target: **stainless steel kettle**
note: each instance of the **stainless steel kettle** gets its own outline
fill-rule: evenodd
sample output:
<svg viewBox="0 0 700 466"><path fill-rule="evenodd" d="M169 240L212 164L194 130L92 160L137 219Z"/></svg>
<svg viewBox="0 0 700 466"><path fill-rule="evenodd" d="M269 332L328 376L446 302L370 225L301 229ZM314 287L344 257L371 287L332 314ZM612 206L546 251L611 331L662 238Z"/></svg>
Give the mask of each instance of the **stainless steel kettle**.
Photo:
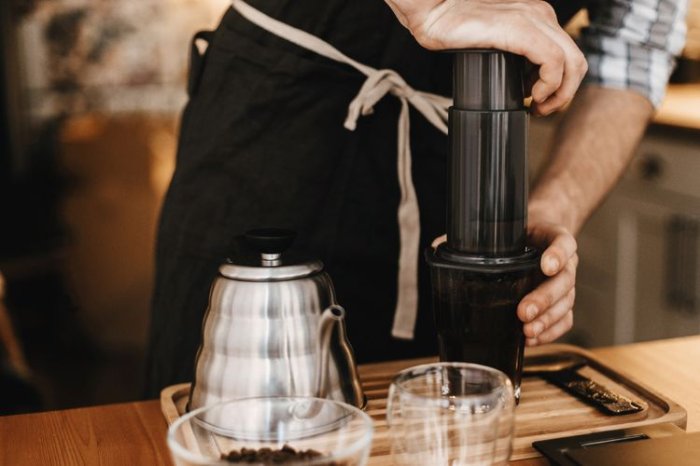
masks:
<svg viewBox="0 0 700 466"><path fill-rule="evenodd" d="M219 273L211 288L208 308L204 317L202 342L195 362L195 379L190 394L188 409L194 409L226 399L256 396L313 396L338 400L363 408L366 403L357 372L352 349L347 339L344 322L345 312L336 302L332 283L321 262L297 260L282 255L294 240L294 232L276 229L258 229L245 234L246 242L258 253L245 259L228 260L220 266Z"/></svg>

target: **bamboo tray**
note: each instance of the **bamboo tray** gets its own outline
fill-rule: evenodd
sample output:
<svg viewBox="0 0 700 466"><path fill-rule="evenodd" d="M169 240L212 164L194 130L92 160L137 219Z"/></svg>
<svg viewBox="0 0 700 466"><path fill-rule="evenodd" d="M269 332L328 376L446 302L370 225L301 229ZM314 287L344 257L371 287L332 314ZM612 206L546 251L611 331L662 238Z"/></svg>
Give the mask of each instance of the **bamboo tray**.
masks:
<svg viewBox="0 0 700 466"><path fill-rule="evenodd" d="M682 407L660 394L654 392L621 373L613 370L597 359L589 352L575 346L554 344L526 350L525 366L530 356L559 355L564 358L573 353L586 359L588 365L579 371L593 380L646 406L644 410L634 414L619 416L610 416L603 414L555 386L537 377L523 377L521 401L516 410L515 431L511 461L541 456L531 445L535 441L566 436L663 423L674 423L685 430L687 415ZM359 371L365 393L368 398L367 411L375 421L375 432L369 466L391 465L390 445L385 418L388 387L393 376L402 369L436 360L430 358L361 365ZM167 421L171 423L184 413L189 394L190 384L186 383L167 387L161 393L161 409Z"/></svg>

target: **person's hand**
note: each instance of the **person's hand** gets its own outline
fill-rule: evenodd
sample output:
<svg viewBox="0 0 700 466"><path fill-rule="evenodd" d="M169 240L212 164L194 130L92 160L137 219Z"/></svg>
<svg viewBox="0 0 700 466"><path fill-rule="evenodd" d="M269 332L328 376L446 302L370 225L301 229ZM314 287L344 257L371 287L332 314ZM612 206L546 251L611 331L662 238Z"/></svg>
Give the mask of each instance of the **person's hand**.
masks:
<svg viewBox="0 0 700 466"><path fill-rule="evenodd" d="M529 222L528 231L529 243L543 251L540 262L541 269L546 278L537 288L522 298L517 308L517 315L524 324L523 330L526 337L526 345L533 346L553 341L569 331L573 324L573 308L575 297L575 286L576 270L578 263L577 244L575 239L566 228L553 223L535 221ZM432 241L433 249L446 240L446 234Z"/></svg>
<svg viewBox="0 0 700 466"><path fill-rule="evenodd" d="M399 20L412 34L420 45L431 50L475 48L494 48L524 56L533 64L539 67L538 74L534 77L531 93L533 101L532 109L535 114L546 115L564 107L573 97L587 70L587 64L583 55L572 39L559 25L553 8L543 0L386 0Z"/></svg>
<svg viewBox="0 0 700 466"><path fill-rule="evenodd" d="M575 289L576 269L578 264L577 245L575 238L567 229L556 224L534 220L529 221L528 234L529 243L543 251L540 263L541 270L547 278L534 290L525 296L518 305L517 312L518 316L524 323L524 330L527 345L532 346L550 342L558 338L570 330L573 324L573 308L575 297Z"/></svg>

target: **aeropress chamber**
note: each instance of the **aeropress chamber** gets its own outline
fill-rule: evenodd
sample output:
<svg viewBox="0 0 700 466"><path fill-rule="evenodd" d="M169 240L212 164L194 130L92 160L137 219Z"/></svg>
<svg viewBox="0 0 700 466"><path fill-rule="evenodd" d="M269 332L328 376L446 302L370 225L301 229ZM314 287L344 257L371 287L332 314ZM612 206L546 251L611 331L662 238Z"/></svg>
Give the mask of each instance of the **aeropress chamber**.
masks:
<svg viewBox="0 0 700 466"><path fill-rule="evenodd" d="M528 112L524 105L524 58L501 50L456 50L453 65L453 88L454 104L449 110L448 134L449 146L447 169L447 242L425 252L430 269L440 360L477 363L496 368L508 375L514 385L516 401L519 400L525 338L516 311L519 301L541 281L539 267L540 252L526 245L528 183L527 174L527 140Z"/></svg>

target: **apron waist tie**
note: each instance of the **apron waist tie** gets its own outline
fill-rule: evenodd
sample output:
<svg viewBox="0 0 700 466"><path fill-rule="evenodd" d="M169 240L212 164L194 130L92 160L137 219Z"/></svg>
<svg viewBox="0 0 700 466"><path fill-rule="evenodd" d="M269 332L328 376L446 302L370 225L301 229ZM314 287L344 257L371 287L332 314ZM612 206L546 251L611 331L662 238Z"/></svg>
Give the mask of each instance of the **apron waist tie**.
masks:
<svg viewBox="0 0 700 466"><path fill-rule="evenodd" d="M411 165L409 103L431 123L443 133L447 134L447 110L453 101L447 97L415 90L408 85L396 71L388 69L376 69L353 60L328 43L317 37L268 16L241 0L232 0L232 7L249 21L277 36L332 60L350 65L368 77L357 95L349 105L348 112L344 125L348 130L354 131L359 116L371 114L375 104L387 94L392 94L400 100L401 106L398 123L398 147L397 170L401 196L398 208L398 222L400 237L400 246L398 266L397 300L392 330L394 338L413 339L418 307L418 263L420 251L420 218L418 202L412 178Z"/></svg>

